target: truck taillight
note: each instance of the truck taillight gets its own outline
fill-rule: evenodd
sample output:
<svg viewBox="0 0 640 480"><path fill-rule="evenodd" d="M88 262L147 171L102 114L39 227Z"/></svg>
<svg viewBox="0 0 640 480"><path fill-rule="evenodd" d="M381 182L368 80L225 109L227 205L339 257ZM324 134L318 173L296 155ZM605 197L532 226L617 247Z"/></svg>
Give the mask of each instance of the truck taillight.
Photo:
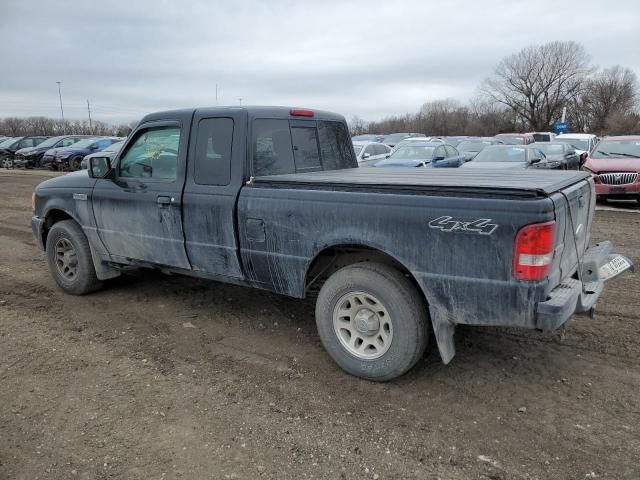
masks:
<svg viewBox="0 0 640 480"><path fill-rule="evenodd" d="M551 220L550 222L528 225L519 230L516 239L514 257L514 277L519 280L531 281L542 280L548 276L553 258L556 222Z"/></svg>

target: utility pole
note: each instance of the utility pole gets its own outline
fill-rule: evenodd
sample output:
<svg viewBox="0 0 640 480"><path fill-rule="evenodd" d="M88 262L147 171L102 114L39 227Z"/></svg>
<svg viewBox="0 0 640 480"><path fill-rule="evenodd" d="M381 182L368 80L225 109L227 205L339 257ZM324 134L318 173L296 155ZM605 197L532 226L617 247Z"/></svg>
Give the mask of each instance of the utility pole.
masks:
<svg viewBox="0 0 640 480"><path fill-rule="evenodd" d="M91 115L90 104L89 100L87 98L87 103L88 115L89 121L90 133L93 134L92 123Z"/></svg>
<svg viewBox="0 0 640 480"><path fill-rule="evenodd" d="M61 81L57 81L58 88L59 92L59 97L60 103L61 115L63 130L63 134L66 134L66 128L64 120L64 116L62 100L61 95Z"/></svg>
<svg viewBox="0 0 640 480"><path fill-rule="evenodd" d="M216 105L218 105L218 85L216 82L215 89L215 93Z"/></svg>
<svg viewBox="0 0 640 480"><path fill-rule="evenodd" d="M242 103L242 97L239 97L239 104L241 107Z"/></svg>

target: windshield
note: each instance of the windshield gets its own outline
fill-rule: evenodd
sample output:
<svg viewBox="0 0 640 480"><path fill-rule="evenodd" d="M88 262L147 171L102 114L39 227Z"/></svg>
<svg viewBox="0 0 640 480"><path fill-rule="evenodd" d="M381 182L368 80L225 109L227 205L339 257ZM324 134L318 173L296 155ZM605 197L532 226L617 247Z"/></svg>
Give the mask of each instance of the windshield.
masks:
<svg viewBox="0 0 640 480"><path fill-rule="evenodd" d="M578 139L557 137L553 140L556 142L561 142L566 143L572 145L576 149L585 151L589 150L588 140L584 140Z"/></svg>
<svg viewBox="0 0 640 480"><path fill-rule="evenodd" d="M459 151L472 152L479 152L483 150L483 149L488 146L492 143L488 141L462 141L457 148Z"/></svg>
<svg viewBox="0 0 640 480"><path fill-rule="evenodd" d="M412 146L406 145L399 148L391 154L390 159L397 160L429 160L433 157L433 153L436 147L426 146Z"/></svg>
<svg viewBox="0 0 640 480"><path fill-rule="evenodd" d="M547 142L551 141L551 136L550 134L540 133L534 133L533 136L535 141L538 142Z"/></svg>
<svg viewBox="0 0 640 480"><path fill-rule="evenodd" d="M482 150L472 161L475 162L526 162L526 148L510 147L505 148L503 147L490 147Z"/></svg>
<svg viewBox="0 0 640 480"><path fill-rule="evenodd" d="M64 137L60 136L61 137L53 137L45 140L38 145L38 147L43 147L43 148L47 147L51 147L53 146Z"/></svg>
<svg viewBox="0 0 640 480"><path fill-rule="evenodd" d="M547 155L558 155L563 154L564 150L563 145L554 144L548 143L547 144L543 143L536 143L535 146L540 150Z"/></svg>
<svg viewBox="0 0 640 480"><path fill-rule="evenodd" d="M8 138L0 143L0 148L3 148L11 146L16 140L13 138Z"/></svg>
<svg viewBox="0 0 640 480"><path fill-rule="evenodd" d="M67 148L77 148L81 149L90 147L91 145L97 141L98 140L94 138L90 138L88 139L84 139L77 142Z"/></svg>
<svg viewBox="0 0 640 480"><path fill-rule="evenodd" d="M125 142L124 141L120 141L112 144L103 150L104 151L117 152L121 149Z"/></svg>
<svg viewBox="0 0 640 480"><path fill-rule="evenodd" d="M354 145L354 150L356 155L358 155L363 148L365 146L361 145Z"/></svg>
<svg viewBox="0 0 640 480"><path fill-rule="evenodd" d="M621 140L617 141L613 140L604 140L597 145L596 150L592 153L591 157L595 159L612 158L623 158L627 157L640 158L640 140Z"/></svg>

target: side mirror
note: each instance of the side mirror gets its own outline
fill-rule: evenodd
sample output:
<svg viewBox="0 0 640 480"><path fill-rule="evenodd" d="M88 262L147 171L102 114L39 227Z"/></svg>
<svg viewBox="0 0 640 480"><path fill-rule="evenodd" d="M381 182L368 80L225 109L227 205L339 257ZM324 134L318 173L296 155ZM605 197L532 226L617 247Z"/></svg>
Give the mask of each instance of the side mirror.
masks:
<svg viewBox="0 0 640 480"><path fill-rule="evenodd" d="M362 157L363 160L365 160L371 157L372 156L368 153L364 153Z"/></svg>
<svg viewBox="0 0 640 480"><path fill-rule="evenodd" d="M432 159L433 162L434 160L434 162L443 160L446 158L443 156L437 156Z"/></svg>
<svg viewBox="0 0 640 480"><path fill-rule="evenodd" d="M109 176L112 171L110 160L108 157L94 157L89 159L88 174L90 178L100 179Z"/></svg>
<svg viewBox="0 0 640 480"><path fill-rule="evenodd" d="M389 153L388 152L385 156L386 159L390 158L391 154Z"/></svg>
<svg viewBox="0 0 640 480"><path fill-rule="evenodd" d="M529 164L531 165L536 164L542 161L542 158L533 158L529 160Z"/></svg>

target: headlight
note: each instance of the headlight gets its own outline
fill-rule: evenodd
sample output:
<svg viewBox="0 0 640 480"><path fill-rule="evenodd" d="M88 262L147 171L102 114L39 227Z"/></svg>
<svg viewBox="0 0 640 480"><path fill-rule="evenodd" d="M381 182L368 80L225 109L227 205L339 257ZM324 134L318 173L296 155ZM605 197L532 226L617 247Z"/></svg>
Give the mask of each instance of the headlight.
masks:
<svg viewBox="0 0 640 480"><path fill-rule="evenodd" d="M69 153L64 153L59 156L59 158L64 160L69 158L72 155Z"/></svg>
<svg viewBox="0 0 640 480"><path fill-rule="evenodd" d="M546 167L549 168L556 168L560 166L561 164L561 162L557 161L549 161L546 163Z"/></svg>

